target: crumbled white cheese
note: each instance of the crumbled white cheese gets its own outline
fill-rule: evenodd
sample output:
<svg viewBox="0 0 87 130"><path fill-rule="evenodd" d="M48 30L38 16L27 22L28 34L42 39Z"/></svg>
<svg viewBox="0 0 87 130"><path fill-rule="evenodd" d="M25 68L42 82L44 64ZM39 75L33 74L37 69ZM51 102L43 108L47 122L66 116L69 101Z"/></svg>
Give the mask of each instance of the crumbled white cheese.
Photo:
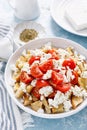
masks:
<svg viewBox="0 0 87 130"><path fill-rule="evenodd" d="M41 102L44 98L44 96L42 94L40 97Z"/></svg>
<svg viewBox="0 0 87 130"><path fill-rule="evenodd" d="M50 79L52 74L52 70L47 70L47 72L43 75L42 79L47 80L45 79Z"/></svg>
<svg viewBox="0 0 87 130"><path fill-rule="evenodd" d="M30 50L30 54L34 56L41 56L45 53L43 51L39 49L34 49L36 50Z"/></svg>
<svg viewBox="0 0 87 130"><path fill-rule="evenodd" d="M66 74L66 70L62 68L60 72L58 73L62 73L60 74L64 75Z"/></svg>
<svg viewBox="0 0 87 130"><path fill-rule="evenodd" d="M79 60L84 61L82 60L86 60L86 57L82 55L79 55Z"/></svg>
<svg viewBox="0 0 87 130"><path fill-rule="evenodd" d="M87 78L87 71L83 71L81 74L82 79L83 78Z"/></svg>
<svg viewBox="0 0 87 130"><path fill-rule="evenodd" d="M22 53L22 54L25 58L27 54L25 48Z"/></svg>
<svg viewBox="0 0 87 130"><path fill-rule="evenodd" d="M51 86L48 86L44 87L39 90L39 94L44 95L46 97L47 97L53 92L53 88Z"/></svg>
<svg viewBox="0 0 87 130"><path fill-rule="evenodd" d="M26 84L21 82L20 85L20 89L24 92L26 93Z"/></svg>
<svg viewBox="0 0 87 130"><path fill-rule="evenodd" d="M58 52L58 54L62 57L60 58L64 58L66 56L70 56L70 55L66 50L59 48L57 52Z"/></svg>
<svg viewBox="0 0 87 130"><path fill-rule="evenodd" d="M68 100L70 98L71 94L71 89L65 93L65 99Z"/></svg>
<svg viewBox="0 0 87 130"><path fill-rule="evenodd" d="M64 79L64 83L68 83L68 79L67 79L66 75L63 75Z"/></svg>
<svg viewBox="0 0 87 130"><path fill-rule="evenodd" d="M31 84L34 88L36 85L37 80L35 79L31 81Z"/></svg>
<svg viewBox="0 0 87 130"><path fill-rule="evenodd" d="M80 97L85 97L83 98L87 97L87 92L81 88L76 85L74 86L76 87L71 87L71 91L73 92L73 95Z"/></svg>
<svg viewBox="0 0 87 130"><path fill-rule="evenodd" d="M71 101L70 100L66 101L68 100L64 101L63 105L64 103L64 108L66 112L69 111L72 106Z"/></svg>
<svg viewBox="0 0 87 130"><path fill-rule="evenodd" d="M47 54L45 53L40 59L40 63L42 63L46 61L53 56L49 53Z"/></svg>
<svg viewBox="0 0 87 130"><path fill-rule="evenodd" d="M21 70L24 71L26 71L29 75L30 71L30 68L28 63L26 62L23 66Z"/></svg>
<svg viewBox="0 0 87 130"><path fill-rule="evenodd" d="M55 58L53 61L54 69L60 70L64 67L62 67L62 62L63 64L64 59L55 60Z"/></svg>
<svg viewBox="0 0 87 130"><path fill-rule="evenodd" d="M10 67L12 71L17 72L18 70L18 68L14 65L16 64L12 64Z"/></svg>
<svg viewBox="0 0 87 130"><path fill-rule="evenodd" d="M72 70L68 67L67 68L66 75L68 82L70 82L72 78L72 80L75 78L73 74L72 75Z"/></svg>
<svg viewBox="0 0 87 130"><path fill-rule="evenodd" d="M48 102L50 106L54 106L54 107L58 108L58 105L63 103L65 100L65 95L59 91L58 90L54 98L55 99L48 99Z"/></svg>
<svg viewBox="0 0 87 130"><path fill-rule="evenodd" d="M47 42L49 43L45 44L44 48L45 50L49 50L53 47L51 47L51 42Z"/></svg>
<svg viewBox="0 0 87 130"><path fill-rule="evenodd" d="M44 109L40 108L39 108L37 112L40 113L44 113Z"/></svg>

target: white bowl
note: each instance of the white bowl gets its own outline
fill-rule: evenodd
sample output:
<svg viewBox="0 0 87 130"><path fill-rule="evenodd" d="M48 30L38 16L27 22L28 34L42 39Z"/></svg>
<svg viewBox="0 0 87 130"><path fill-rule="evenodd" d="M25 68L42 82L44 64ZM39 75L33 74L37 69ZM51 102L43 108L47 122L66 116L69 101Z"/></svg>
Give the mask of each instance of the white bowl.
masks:
<svg viewBox="0 0 87 130"><path fill-rule="evenodd" d="M73 46L77 52L83 55L87 58L87 50L85 48L78 44L70 40L65 39L61 38L53 37L55 38L46 38L34 40L30 42L28 43L30 44L26 44L17 50L15 52L10 58L8 61L5 71L5 78L6 88L13 100L20 108L27 112L31 114L39 117L52 119L53 117L53 119L56 118L61 118L69 116L74 114L78 112L84 108L87 104L87 99L85 99L83 103L76 108L75 110L71 110L68 112L61 113L57 114L44 114L36 112L30 108L28 107L26 107L17 99L15 97L12 86L10 85L11 75L11 70L10 65L15 63L15 62L21 54L22 53L24 49L33 49L42 47L45 43L50 42L52 42L52 45L56 47L58 47L65 48L69 46Z"/></svg>

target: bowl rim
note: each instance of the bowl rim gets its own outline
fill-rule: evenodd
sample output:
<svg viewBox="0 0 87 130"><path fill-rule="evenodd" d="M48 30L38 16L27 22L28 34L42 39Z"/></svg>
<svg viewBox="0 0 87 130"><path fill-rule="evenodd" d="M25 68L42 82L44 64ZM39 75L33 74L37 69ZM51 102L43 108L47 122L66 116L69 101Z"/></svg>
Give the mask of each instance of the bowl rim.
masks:
<svg viewBox="0 0 87 130"><path fill-rule="evenodd" d="M7 83L6 75L7 77L7 70L11 60L15 54L19 52L19 50L24 49L25 49L25 47L29 45L25 44L26 45L22 46L15 51L10 57L7 63L5 70L4 77L6 86L9 86L7 87L6 88L10 96L13 100L17 106L18 106L23 110L28 113L38 117L50 119L54 119L67 117L71 115L73 115L80 111L87 106L87 99L84 100L82 104L78 106L75 110L71 110L67 112L55 114L45 114L36 112L33 110L24 106L21 102L18 101L18 99L15 99L17 98L13 96L10 92L8 88L9 87L13 87L11 86ZM47 38L40 38L29 42L29 44L32 44L32 42L36 42L40 40L42 41L45 40L50 40L48 41L55 40L62 40L68 42L70 42L74 44L74 46L77 46L83 49L87 52L86 48L85 48L76 42L75 42L71 40L60 37L47 37L49 38L45 37Z"/></svg>

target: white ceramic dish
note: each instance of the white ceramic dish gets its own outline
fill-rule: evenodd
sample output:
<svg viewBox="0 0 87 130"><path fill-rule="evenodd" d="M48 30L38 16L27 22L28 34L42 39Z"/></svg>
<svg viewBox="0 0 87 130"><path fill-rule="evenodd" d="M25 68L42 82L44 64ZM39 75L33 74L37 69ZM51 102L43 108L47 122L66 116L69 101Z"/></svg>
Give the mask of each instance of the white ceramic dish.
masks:
<svg viewBox="0 0 87 130"><path fill-rule="evenodd" d="M14 43L14 48L16 49L23 45L28 43L29 42L24 42L20 40L20 33L25 29L34 29L38 32L38 36L34 39L42 38L45 37L46 33L44 27L38 23L32 21L28 21L26 22L25 22L17 24L15 28L14 29L14 39L13 37Z"/></svg>
<svg viewBox="0 0 87 130"><path fill-rule="evenodd" d="M30 44L26 44L17 50L15 52L10 58L8 61L5 71L5 78L6 88L8 92L12 98L15 103L22 109L27 112L31 114L39 117L52 119L53 117L53 119L56 118L61 118L69 116L74 114L78 112L84 108L87 104L87 99L80 105L74 110L72 110L68 112L57 114L44 114L36 112L28 107L26 107L17 99L15 97L12 86L10 84L11 78L12 80L11 75L11 70L10 65L15 63L15 62L21 54L22 53L24 49L33 49L42 47L45 43L50 42L52 42L52 45L56 47L58 47L65 48L69 46L73 46L77 52L83 55L87 58L87 50L85 48L74 42L73 41L61 38L56 38L56 37L54 38L46 38L34 40L30 42L28 43Z"/></svg>
<svg viewBox="0 0 87 130"><path fill-rule="evenodd" d="M80 2L84 2L85 0L80 1L78 0L71 0L73 1L70 0L53 0L51 6L50 11L51 9L51 15L55 22L61 27L65 30L74 34L81 36L87 37L87 29L86 29L79 31L75 31L74 29L65 17L64 14L65 16L65 10L69 4L72 4L72 1L75 5L76 4Z"/></svg>

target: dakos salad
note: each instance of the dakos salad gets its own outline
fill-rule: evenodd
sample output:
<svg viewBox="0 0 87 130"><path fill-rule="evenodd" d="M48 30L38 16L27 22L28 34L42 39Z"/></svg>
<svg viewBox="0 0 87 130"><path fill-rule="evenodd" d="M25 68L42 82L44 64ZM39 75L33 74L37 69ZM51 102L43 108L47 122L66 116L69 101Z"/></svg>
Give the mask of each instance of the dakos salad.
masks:
<svg viewBox="0 0 87 130"><path fill-rule="evenodd" d="M17 98L22 102L24 106L29 107L35 111L37 112L50 114L61 113L69 111L73 109L75 109L84 101L87 96L87 63L86 59L83 55L77 54L79 53L75 51L73 47L69 47L64 49L62 48L56 48L52 46L50 42L45 44L42 48L31 50L24 50L19 58L17 59L15 64L11 66L13 83L12 84L16 98Z"/></svg>

